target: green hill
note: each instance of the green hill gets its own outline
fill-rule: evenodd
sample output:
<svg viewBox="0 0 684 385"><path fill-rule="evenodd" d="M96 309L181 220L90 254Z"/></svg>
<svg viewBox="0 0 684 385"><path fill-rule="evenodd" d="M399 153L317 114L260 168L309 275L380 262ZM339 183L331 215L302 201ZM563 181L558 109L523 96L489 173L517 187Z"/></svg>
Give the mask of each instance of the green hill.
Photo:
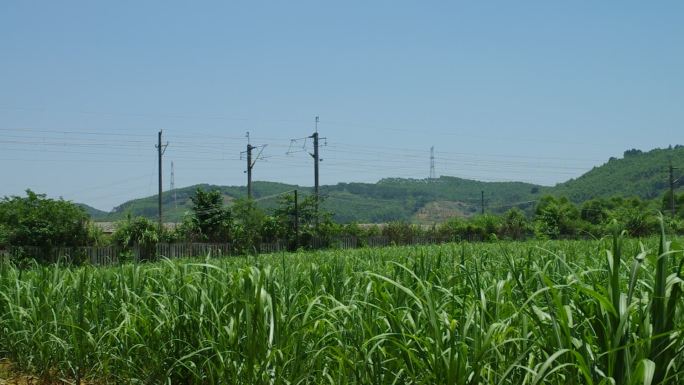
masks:
<svg viewBox="0 0 684 385"><path fill-rule="evenodd" d="M164 213L164 221L177 222L181 221L186 212L190 211L192 206L191 198L198 187L207 190L219 189L224 196L224 200L228 205L235 199L245 197L247 193L246 186L221 186L205 184L200 184L163 192L162 197L162 202ZM142 215L151 218L156 218L158 214L158 200L156 195L128 201L114 208L111 213L92 216L97 221L112 221L122 219L129 213L134 216ZM253 188L253 195L255 199L261 199L258 204L265 208L275 206L278 194L297 189L307 192L311 188L302 188L297 186L271 182L255 182Z"/></svg>
<svg viewBox="0 0 684 385"><path fill-rule="evenodd" d="M420 222L431 222L430 218L421 218L416 215L427 205L437 202L450 202L459 204L460 209L455 211L448 208L449 204L442 204L439 217L459 215L468 216L481 211L481 192L485 191L485 206L491 211L500 211L508 204L534 200L539 196L542 186L519 182L483 182L453 177L441 177L436 179L400 179L396 178L384 179L375 184L359 183L342 183L332 186L325 186L320 189L326 198L325 207L336 214L335 219L341 222L357 221L362 222L385 222L395 220L410 220Z"/></svg>
<svg viewBox="0 0 684 385"><path fill-rule="evenodd" d="M334 219L339 222L381 223L396 220L404 220L420 223L431 223L444 220L454 216L471 216L481 211L481 191L485 192L485 207L488 212L501 213L515 206L530 211L534 206L534 202L543 194L565 196L578 203L597 197L621 196L626 197L636 196L646 199L659 199L669 186L667 168L671 160L676 166L684 166L684 146L677 146L670 149L656 149L646 152L635 150L626 151L621 159L614 158L579 177L552 187L548 187L519 182L484 182L445 176L435 179L411 179L387 178L375 183L343 183L321 186L322 207L334 214ZM205 189L220 189L227 204L236 199L246 197L246 186L219 186L202 184L178 189L163 193L163 200L165 221L180 221L192 205L190 198L198 187ZM117 207L109 214L93 209L89 211L95 220L110 221L121 219L128 213L156 218L157 212L157 200L156 195L126 202ZM302 196L312 193L312 188L272 182L257 182L253 186L253 194L259 206L267 210L277 205L278 195L297 189Z"/></svg>
<svg viewBox="0 0 684 385"><path fill-rule="evenodd" d="M110 214L109 213L95 208L90 206L86 204L78 203L76 203L76 205L82 208L93 218L102 218L106 217Z"/></svg>
<svg viewBox="0 0 684 385"><path fill-rule="evenodd" d="M480 211L480 191L486 191L485 202L490 209L497 211L501 206L516 202L533 200L538 196L541 186L518 182L482 182L451 177L441 177L437 179L384 179L376 183L341 183L334 185L321 186L322 208L332 212L335 220L344 223L351 222L376 223L397 220L413 220L419 210L432 202L438 201L457 202L462 209L457 214L441 210L440 214L447 217L455 215L468 216ZM190 199L198 187L207 190L217 189L221 191L227 204L238 198L246 197L246 186L221 186L202 184L165 192L162 197L165 221L180 221L193 205ZM258 182L253 183L253 196L259 206L267 210L277 205L279 195L297 189L303 197L312 193L313 188L272 182ZM93 219L103 221L113 221L123 218L128 213L154 218L157 216L157 196L152 196L126 202L117 207L110 213L94 213ZM429 218L421 218L421 222L429 222Z"/></svg>
<svg viewBox="0 0 684 385"><path fill-rule="evenodd" d="M597 197L610 197L615 196L630 197L635 196L645 199L653 199L660 198L669 187L669 180L668 167L671 160L675 166L684 167L684 146L679 145L669 149L656 149L646 152L634 149L626 151L621 159L612 158L606 163L593 169L579 177L557 185L549 190L552 195L565 196L575 202L580 202Z"/></svg>

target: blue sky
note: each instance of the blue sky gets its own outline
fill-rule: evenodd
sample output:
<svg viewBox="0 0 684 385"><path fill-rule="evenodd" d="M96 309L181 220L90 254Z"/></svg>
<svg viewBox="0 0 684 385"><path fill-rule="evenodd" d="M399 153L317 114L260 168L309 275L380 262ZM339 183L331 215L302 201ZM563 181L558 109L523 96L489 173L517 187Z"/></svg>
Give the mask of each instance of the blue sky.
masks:
<svg viewBox="0 0 684 385"><path fill-rule="evenodd" d="M245 184L244 163L239 154L246 145L245 132L250 130L253 144L268 144L254 170L254 179L313 185L313 162L303 151L286 157L291 138L307 137L314 130L314 116L320 116L319 130L329 146L321 149L321 184L354 181L372 182L391 176L422 178L429 176L429 147L435 146L437 174L484 180L519 180L550 185L575 177L629 148L651 149L684 142L681 136L684 113L684 2L678 1L469 2L365 1L330 2L88 1L4 1L0 2L0 196L21 193L26 188L107 209L126 200L156 193L155 141L159 128L170 143L165 156L164 188L168 188L170 161L174 162L176 187L198 183Z"/></svg>

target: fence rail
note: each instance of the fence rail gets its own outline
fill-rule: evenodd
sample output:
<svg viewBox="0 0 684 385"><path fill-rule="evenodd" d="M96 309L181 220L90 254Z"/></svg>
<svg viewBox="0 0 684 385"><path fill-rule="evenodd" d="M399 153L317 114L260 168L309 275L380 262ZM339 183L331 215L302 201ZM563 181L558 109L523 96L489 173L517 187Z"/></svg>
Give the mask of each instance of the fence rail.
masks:
<svg viewBox="0 0 684 385"><path fill-rule="evenodd" d="M89 263L93 265L110 265L128 261L138 262L156 260L160 258L167 258L171 259L202 256L221 257L229 256L238 254L232 243L158 243L152 247L146 248L136 246L126 249L115 246L69 247L59 247L47 248L32 246L14 246L4 249L0 249L0 258L18 259L25 258L32 258L47 262L63 261L77 263ZM309 249L353 249L361 247L384 247L392 245L416 245L446 243L453 239L429 237L418 237L407 239L395 239L385 236L374 236L362 238L354 236L344 236L328 238L312 238L309 243ZM289 247L288 240L277 240L272 242L264 242L252 248L252 250L263 254L287 251Z"/></svg>
<svg viewBox="0 0 684 385"><path fill-rule="evenodd" d="M161 243L156 245L156 257L176 258L189 257L203 255L210 255L214 257L228 256L232 254L233 247L231 243L174 243L170 244L166 243Z"/></svg>

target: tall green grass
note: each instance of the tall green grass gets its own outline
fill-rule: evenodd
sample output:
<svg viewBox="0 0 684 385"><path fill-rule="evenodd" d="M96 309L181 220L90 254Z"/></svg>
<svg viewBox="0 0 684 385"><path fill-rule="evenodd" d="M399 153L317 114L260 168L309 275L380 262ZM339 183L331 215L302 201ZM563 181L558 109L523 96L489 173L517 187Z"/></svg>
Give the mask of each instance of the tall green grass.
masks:
<svg viewBox="0 0 684 385"><path fill-rule="evenodd" d="M682 247L665 239L625 240L618 230L606 240L448 245L271 255L245 258L164 261L154 264L117 266L109 268L37 266L24 271L6 263L0 265L0 354L21 369L49 379L67 378L75 382L171 384L683 384Z"/></svg>

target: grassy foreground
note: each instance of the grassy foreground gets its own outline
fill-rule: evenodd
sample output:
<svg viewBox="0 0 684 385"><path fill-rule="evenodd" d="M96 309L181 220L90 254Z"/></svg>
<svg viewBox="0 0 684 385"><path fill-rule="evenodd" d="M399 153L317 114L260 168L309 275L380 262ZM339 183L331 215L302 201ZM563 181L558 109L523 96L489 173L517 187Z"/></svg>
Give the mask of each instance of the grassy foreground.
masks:
<svg viewBox="0 0 684 385"><path fill-rule="evenodd" d="M36 267L23 271L5 263L0 266L0 357L47 380L64 379L82 383L207 384L671 384L684 383L684 324L681 271L682 247L652 238L644 244L616 237L599 241L575 241L446 245L273 255L244 258L168 261L152 264L97 268Z"/></svg>

